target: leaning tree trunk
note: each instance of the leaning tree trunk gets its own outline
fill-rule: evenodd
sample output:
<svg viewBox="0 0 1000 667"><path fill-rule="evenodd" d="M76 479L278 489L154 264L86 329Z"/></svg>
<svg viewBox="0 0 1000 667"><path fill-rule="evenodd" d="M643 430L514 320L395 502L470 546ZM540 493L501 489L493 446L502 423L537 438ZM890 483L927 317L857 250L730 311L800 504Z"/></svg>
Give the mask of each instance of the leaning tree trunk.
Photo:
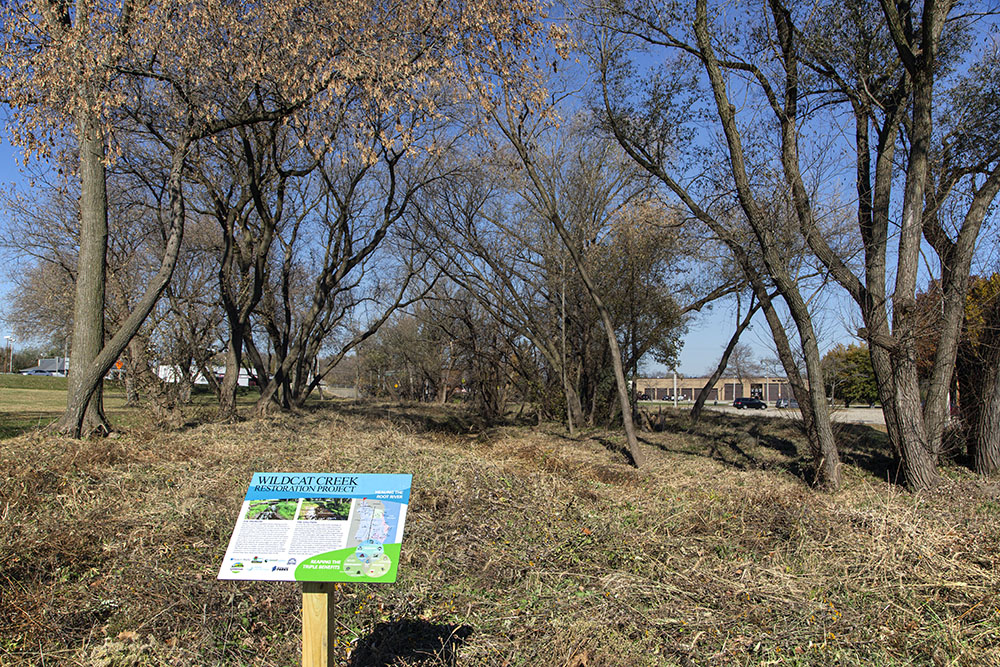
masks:
<svg viewBox="0 0 1000 667"><path fill-rule="evenodd" d="M811 451L816 467L816 485L831 490L839 488L841 481L840 460L833 433L829 409L826 399L820 357L810 325L808 334L802 337L802 344L810 390L809 395L815 420L815 426L818 438L810 441Z"/></svg>
<svg viewBox="0 0 1000 667"><path fill-rule="evenodd" d="M106 284L106 258L108 234L106 179L104 141L96 114L81 110L77 119L77 129L80 145L80 243L75 290L74 315L67 397L67 410L56 426L57 430L75 435L110 431L110 425L103 412L103 392L101 379L93 389L87 386L84 373L98 355L104 344L104 308ZM76 413L81 411L78 406L84 406L79 419Z"/></svg>
<svg viewBox="0 0 1000 667"><path fill-rule="evenodd" d="M555 215L551 215L552 221L569 251L586 289L600 316L608 342L613 369L616 380L616 386L629 453L635 466L640 467L644 462L644 458L639 448L633 421L628 387L625 377L620 348L610 314L577 250L574 246L560 219Z"/></svg>
<svg viewBox="0 0 1000 667"><path fill-rule="evenodd" d="M698 422L709 392L715 385L721 377L736 346L742 334L749 326L755 313L760 309L760 302L751 306L744 318L737 326L725 349L718 365L712 375L700 391L690 412L690 418L693 424Z"/></svg>
<svg viewBox="0 0 1000 667"><path fill-rule="evenodd" d="M591 276L585 265L579 249L570 235L561 217L555 196L549 186L536 170L533 156L531 151L521 135L513 130L515 123L508 110L508 120L510 124L506 126L501 122L500 126L518 154L539 199L538 203L545 216L552 224L567 250L588 294L599 313L607 338L610 351L629 454L635 466L640 467L645 460L639 448L633 421L628 387L625 379L620 348L609 312L601 297Z"/></svg>
<svg viewBox="0 0 1000 667"><path fill-rule="evenodd" d="M644 462L644 457L639 449L633 421L629 393L616 334L608 311L603 301L592 286L588 275L584 280L591 297L600 314L608 341L622 417L629 453L636 467L640 467ZM582 274L586 271L581 263L578 267Z"/></svg>
<svg viewBox="0 0 1000 667"><path fill-rule="evenodd" d="M756 239L769 274L783 298L796 327L805 361L816 437L810 437L809 445L815 465L815 484L821 488L836 489L840 483L840 461L830 422L829 409L826 403L823 378L817 341L807 304L800 294L797 282L790 274L768 217L755 197L747 168L742 141L736 120L736 108L729 102L726 79L715 53L708 27L708 13L706 0L697 0L694 28L702 63L711 84L715 103L729 149L729 163L739 201ZM788 182L793 186L794 200L801 220L804 202L799 181L795 175L798 159L795 135L796 91L790 82L785 92L785 108L780 117L782 132L782 161ZM791 47L788 42L789 34L780 21L780 14L775 12L787 68L795 63L788 59ZM788 83L794 79L794 69L786 69L790 76Z"/></svg>
<svg viewBox="0 0 1000 667"><path fill-rule="evenodd" d="M635 466L640 467L644 461L635 432L628 387L625 377L620 348L610 314L593 281L573 240L569 235L554 205L549 206L548 216L568 251L575 267L580 276L585 288L600 316L607 339L614 373L616 380L616 385L629 454Z"/></svg>

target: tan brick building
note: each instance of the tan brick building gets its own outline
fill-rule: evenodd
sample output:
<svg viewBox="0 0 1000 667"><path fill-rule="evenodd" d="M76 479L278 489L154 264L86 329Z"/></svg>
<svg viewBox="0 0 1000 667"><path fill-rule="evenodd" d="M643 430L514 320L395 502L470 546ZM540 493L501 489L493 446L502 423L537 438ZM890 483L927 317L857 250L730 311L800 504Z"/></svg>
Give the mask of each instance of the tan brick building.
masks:
<svg viewBox="0 0 1000 667"><path fill-rule="evenodd" d="M708 392L707 401L732 402L735 398L752 397L772 403L780 398L790 399L793 395L785 377L745 377L741 379L733 377L724 377L719 379ZM675 385L677 395L676 399L680 401L693 401L709 379L705 377L676 377L676 386L673 376L662 378L639 378L636 382L637 393L648 395L649 400L674 400Z"/></svg>

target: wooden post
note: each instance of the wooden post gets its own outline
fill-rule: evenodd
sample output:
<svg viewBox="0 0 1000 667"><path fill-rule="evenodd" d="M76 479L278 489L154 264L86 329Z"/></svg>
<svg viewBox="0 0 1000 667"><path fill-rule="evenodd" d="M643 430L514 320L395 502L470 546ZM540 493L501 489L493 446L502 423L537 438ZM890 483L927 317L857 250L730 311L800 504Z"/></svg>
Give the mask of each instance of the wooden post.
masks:
<svg viewBox="0 0 1000 667"><path fill-rule="evenodd" d="M302 667L333 667L335 662L332 642L335 634L334 584L330 582L302 582Z"/></svg>

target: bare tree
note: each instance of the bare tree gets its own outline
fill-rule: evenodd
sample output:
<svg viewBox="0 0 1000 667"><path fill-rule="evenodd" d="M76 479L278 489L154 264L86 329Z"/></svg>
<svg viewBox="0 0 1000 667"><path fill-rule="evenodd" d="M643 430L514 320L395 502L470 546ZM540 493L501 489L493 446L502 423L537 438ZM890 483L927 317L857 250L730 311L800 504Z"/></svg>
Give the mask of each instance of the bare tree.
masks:
<svg viewBox="0 0 1000 667"><path fill-rule="evenodd" d="M427 149L439 146L438 128L419 114L392 117L378 113L355 118L356 133L345 130L337 146L316 165L316 176L300 198L295 213L276 235L281 248L259 317L271 340L276 356L275 366L256 407L265 412L272 402L286 408L299 407L323 379L318 371L319 356L328 345L333 364L370 336L399 308L408 305L433 284L433 279L422 283L415 296L410 289L422 281L417 277L423 262L422 251L402 234L396 234L417 191L442 176L438 151ZM393 258L380 250L391 240Z"/></svg>
<svg viewBox="0 0 1000 667"><path fill-rule="evenodd" d="M79 273L74 321L73 370L66 412L59 427L73 434L109 427L100 409L99 382L141 326L169 281L182 237L184 214L182 179L188 150L199 141L238 126L271 120L302 110L309 101L320 105L354 87L377 106L408 105L396 94L410 82L463 75L473 80L484 75L471 61L488 59L476 48L486 34L518 49L538 36L537 8L532 2L468 2L457 8L420 5L376 9L355 3L265 2L248 7L240 4L114 3L64 3L48 0L3 3L0 14L7 38L0 42L0 92L15 113L14 139L31 150L45 152L48 136L71 125L79 148L79 175L81 184ZM159 140L169 154L171 227L161 265L130 317L106 344L103 323L107 223L105 166L118 147L113 141L123 119ZM501 56L513 78L525 68L520 63L510 67L509 52Z"/></svg>
<svg viewBox="0 0 1000 667"><path fill-rule="evenodd" d="M559 239L602 325L613 371L629 454L637 467L644 461L635 434L632 405L633 401L625 376L625 366L607 290L601 289L594 266L588 264L584 250L588 242L575 235L578 230L594 233L607 229L633 212L632 207L642 204L645 190L644 178L629 168L608 145L594 144L595 150L584 157L583 151L572 155L556 143L549 154L544 150L547 128L530 115L530 111L515 109L508 98L506 105L492 109L492 121L513 150L516 168L523 183L521 195L535 215L548 222Z"/></svg>
<svg viewBox="0 0 1000 667"><path fill-rule="evenodd" d="M693 117L685 114L684 100L692 99L697 110L702 89L709 94L704 110L722 136L727 174L759 248L768 280L773 280L796 326L811 388L822 379L807 300L801 298L775 250L779 247L761 203L760 177L780 164L779 195L789 203L798 234L825 272L854 299L861 311L891 440L901 460L907 483L916 489L933 486L938 480L935 463L946 411L946 396L971 259L983 218L998 189L994 98L984 94L997 75L991 55L942 90L953 64L963 57L971 14L962 14L951 1L916 4L859 0L803 6L771 0L740 16L741 27L731 26L708 0L657 3L655 12L645 2L600 6L594 34L610 123L620 141L689 207L701 205L681 179L704 187L712 178L665 167L671 150L691 155ZM913 305L922 235L940 256L945 284L946 340L940 348L927 402L921 407L915 361ZM844 168L857 172L855 232L845 235L832 194L816 187L833 137L827 128L840 122L842 110L852 119L855 155ZM648 79L650 94L636 104L623 86L629 74L617 66L633 42L668 52L670 60ZM825 464L830 467L833 448L818 390L811 401ZM968 203L955 225L942 224L941 207L961 195ZM898 246L889 248L894 214L899 216ZM699 65L701 78L686 75L681 62ZM895 194L897 165L903 182L900 195Z"/></svg>
<svg viewBox="0 0 1000 667"><path fill-rule="evenodd" d="M857 188L857 224L864 254L864 271L859 276L829 242L809 212L812 204L802 190L796 162L798 136L791 126L794 113L784 122L782 159L794 195L803 233L815 255L858 304L865 325L860 333L868 342L890 439L901 461L908 485L916 489L934 486L940 480L935 468L948 411L947 394L954 366L972 258L986 212L1000 189L1000 155L997 151L995 99L982 93L998 80L995 51L952 83L947 77L952 64L964 56L970 17L949 1L915 5L885 2L831 3L814 15L800 15L778 2L771 3L781 49L781 67L795 87L785 89L822 98L850 109L855 129ZM918 318L915 302L923 235L941 261L944 323L925 402L921 400L917 363ZM898 246L890 248L896 185L894 162L902 160L904 179L899 210ZM827 36L831 22L843 29L849 39L833 45ZM822 79L812 91L798 73L805 66ZM959 215L943 215L959 201ZM822 95L827 86L833 87L833 95ZM896 274L888 290L890 271Z"/></svg>
<svg viewBox="0 0 1000 667"><path fill-rule="evenodd" d="M808 392L794 361L783 324L774 307L759 265L776 287L792 317L804 355L809 387L822 387L822 374L816 334L807 304L790 261L794 255L783 241L787 236L784 198L775 189L773 173L748 163L748 153L736 117L736 107L730 103L725 71L734 66L729 55L718 57L705 1L697 2L690 26L672 24L669 11L650 22L637 4L604 10L594 34L596 61L602 87L601 96L609 128L627 152L721 240L727 244L745 274L765 312L788 378L800 402L816 468L816 485L836 489L840 480L839 458L822 392ZM672 50L679 59L689 55L704 69L710 102L707 113L714 114L725 141L721 160L731 181L722 190L734 192L740 216L712 201L721 185L698 171L692 179L667 163L669 155L684 150L688 137L684 124L693 121L687 100L698 93L697 83L680 74L683 67L678 59L651 81L651 95L642 109L631 106L621 71L632 39ZM753 246L746 245L740 218L750 232ZM675 30L687 31L689 42L674 34Z"/></svg>

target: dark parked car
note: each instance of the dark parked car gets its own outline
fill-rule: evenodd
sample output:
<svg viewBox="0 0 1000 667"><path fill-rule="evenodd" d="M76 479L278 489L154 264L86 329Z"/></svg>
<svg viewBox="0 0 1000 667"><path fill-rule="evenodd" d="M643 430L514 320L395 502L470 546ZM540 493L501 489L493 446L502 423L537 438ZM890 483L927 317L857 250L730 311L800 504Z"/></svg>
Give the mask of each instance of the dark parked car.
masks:
<svg viewBox="0 0 1000 667"><path fill-rule="evenodd" d="M738 409L750 408L757 409L765 409L767 406L765 402L756 398L738 398L733 401L733 406Z"/></svg>

